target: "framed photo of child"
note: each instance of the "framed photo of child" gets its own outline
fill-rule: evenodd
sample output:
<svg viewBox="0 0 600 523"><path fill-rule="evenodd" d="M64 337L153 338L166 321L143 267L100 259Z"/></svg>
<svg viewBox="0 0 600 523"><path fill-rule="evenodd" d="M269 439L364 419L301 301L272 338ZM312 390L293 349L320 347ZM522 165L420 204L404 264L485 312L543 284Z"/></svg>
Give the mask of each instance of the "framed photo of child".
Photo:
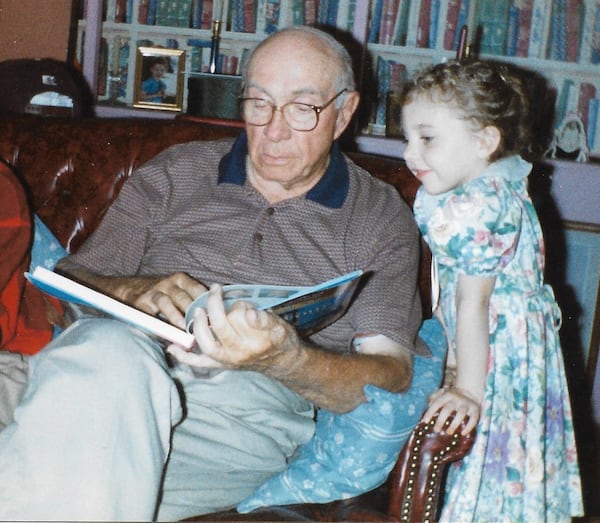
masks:
<svg viewBox="0 0 600 523"><path fill-rule="evenodd" d="M134 98L133 107L147 108L160 110L181 111L183 104L184 71L185 61L185 52L181 50L158 47L137 47Z"/></svg>

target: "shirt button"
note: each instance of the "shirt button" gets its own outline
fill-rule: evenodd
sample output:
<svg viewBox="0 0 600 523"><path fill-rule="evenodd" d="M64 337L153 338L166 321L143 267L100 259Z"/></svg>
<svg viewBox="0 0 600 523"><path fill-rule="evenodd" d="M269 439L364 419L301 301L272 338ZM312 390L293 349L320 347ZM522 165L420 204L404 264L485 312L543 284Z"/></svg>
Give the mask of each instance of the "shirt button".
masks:
<svg viewBox="0 0 600 523"><path fill-rule="evenodd" d="M269 215L273 215L275 213L275 209L272 207L271 207L267 209L267 214Z"/></svg>
<svg viewBox="0 0 600 523"><path fill-rule="evenodd" d="M255 233L254 237L257 242L261 242L263 238L263 235L260 233Z"/></svg>

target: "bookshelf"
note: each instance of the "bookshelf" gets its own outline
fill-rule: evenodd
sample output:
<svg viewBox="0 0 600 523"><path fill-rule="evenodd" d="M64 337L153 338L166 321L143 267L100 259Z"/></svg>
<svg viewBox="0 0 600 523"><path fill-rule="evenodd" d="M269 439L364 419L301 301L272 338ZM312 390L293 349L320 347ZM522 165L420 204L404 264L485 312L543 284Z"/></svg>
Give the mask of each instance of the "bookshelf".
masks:
<svg viewBox="0 0 600 523"><path fill-rule="evenodd" d="M403 80L425 65L455 57L460 28L466 23L470 29L469 42L475 49L480 49L479 56L508 62L539 75L546 81L555 100L555 127L570 113L578 113L585 128L591 156L600 158L600 4L594 0L222 0L79 0L81 4L77 38L77 55L83 66L84 73L97 96L100 114L139 114L161 117L174 117L161 111L133 109L136 46L159 46L184 50L185 56L183 112L187 110L187 79L209 68L213 16L220 16L223 21L220 37L218 72L237 75L245 52L272 31L287 25L310 22L332 25L350 33L363 48L361 79L363 98L369 102L368 119L361 132L371 136L386 137L387 101L387 92L399 89Z"/></svg>
<svg viewBox="0 0 600 523"><path fill-rule="evenodd" d="M542 75L556 92L557 112L561 115L578 110L585 119L591 156L600 159L600 5L599 0L336 0L201 0L223 14L220 54L241 59L245 50L265 37L271 27L266 25L267 11L274 26L282 27L300 20L298 12L304 7L304 23L319 13L308 8L319 5L325 22L334 20L325 15L324 5L339 6L334 24L349 31L357 42L363 44L364 54L360 56L363 99L372 99L371 122L355 140L360 151L401 158L402 147L399 141L386 135L387 93L398 82L424 65L455 57L458 32L464 23L470 28L469 43L481 46L480 57L503 60ZM77 52L84 74L98 99L98 116L133 116L161 118L175 118L174 112L133 108L135 57L134 47L140 42L167 47L176 45L185 51L184 81L209 65L212 14L202 23L193 20L200 0L169 0L190 9L187 26L147 23L153 0L75 0L80 2L80 19L77 25ZM562 303L564 324L577 334L578 340L565 346L574 359L579 347L595 397L595 421L600 427L600 284L598 269L600 246L599 184L600 170L597 163L580 164L562 161L549 161L544 167L545 180L552 180L552 199L559 209L545 211L542 216L560 218L544 229L548 239L564 238L565 245L548 251L564 258L548 264L564 268L555 283L574 289L575 297ZM232 25L233 10L248 5L254 13L254 26L242 31ZM385 72L392 63L398 64L388 84ZM380 77L376 83L370 73L376 73L379 66ZM187 82L182 111L186 112ZM482 20L488 32L480 30Z"/></svg>

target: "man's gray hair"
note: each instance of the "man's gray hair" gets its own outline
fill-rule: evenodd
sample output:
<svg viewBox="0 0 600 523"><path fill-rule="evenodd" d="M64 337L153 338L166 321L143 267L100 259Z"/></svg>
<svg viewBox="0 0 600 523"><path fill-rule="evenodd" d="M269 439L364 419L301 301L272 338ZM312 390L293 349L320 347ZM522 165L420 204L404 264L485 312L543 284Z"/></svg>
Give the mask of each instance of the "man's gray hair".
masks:
<svg viewBox="0 0 600 523"><path fill-rule="evenodd" d="M339 63L340 73L335 79L334 90L339 91L346 89L353 92L356 88L352 60L349 53L345 47L329 33L313 27L307 26L291 26L282 29L274 33L258 44L248 53L242 65L242 80L246 85L249 66L256 51L260 49L273 38L283 35L296 33L308 37L316 38L321 41L332 54L337 57Z"/></svg>

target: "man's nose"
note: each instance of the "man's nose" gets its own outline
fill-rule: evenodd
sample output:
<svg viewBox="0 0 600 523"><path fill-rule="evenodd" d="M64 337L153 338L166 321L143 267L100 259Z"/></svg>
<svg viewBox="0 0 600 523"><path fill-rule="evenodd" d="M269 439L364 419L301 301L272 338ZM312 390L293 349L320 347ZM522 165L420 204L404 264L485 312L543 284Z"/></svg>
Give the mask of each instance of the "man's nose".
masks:
<svg viewBox="0 0 600 523"><path fill-rule="evenodd" d="M275 140L285 139L289 137L291 133L291 128L285 118L282 108L273 107L273 115L271 120L265 127L265 133L270 139Z"/></svg>

